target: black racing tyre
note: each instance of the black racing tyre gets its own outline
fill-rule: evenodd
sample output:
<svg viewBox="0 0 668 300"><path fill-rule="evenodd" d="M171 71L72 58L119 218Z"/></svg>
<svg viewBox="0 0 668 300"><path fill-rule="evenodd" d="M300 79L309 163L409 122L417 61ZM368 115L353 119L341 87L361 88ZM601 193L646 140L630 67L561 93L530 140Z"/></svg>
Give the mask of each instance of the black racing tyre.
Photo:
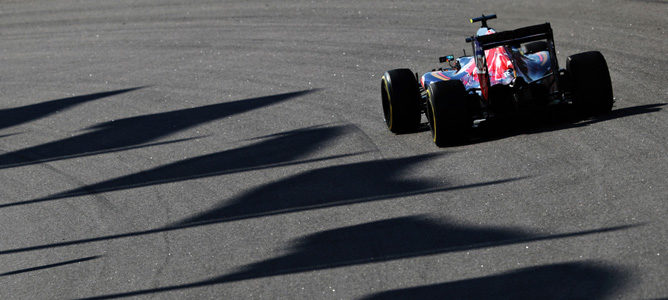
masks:
<svg viewBox="0 0 668 300"><path fill-rule="evenodd" d="M428 90L428 96L427 115L434 143L440 147L457 144L463 142L472 126L472 119L466 101L466 91L464 86L461 81L455 80L430 83Z"/></svg>
<svg viewBox="0 0 668 300"><path fill-rule="evenodd" d="M548 45L546 41L536 41L534 42L527 43L523 45L522 46L522 51L526 56L526 54L530 54L542 51L547 51L548 49Z"/></svg>
<svg viewBox="0 0 668 300"><path fill-rule="evenodd" d="M396 133L400 133L413 132L417 130L420 124L421 115L420 102L420 93L415 75L408 69L396 69L388 71L383 75L381 85L382 103L384 118L387 126L390 131Z"/></svg>
<svg viewBox="0 0 668 300"><path fill-rule="evenodd" d="M607 64L605 59L601 53L597 51L591 51L572 55L567 58L567 73L571 83L572 91L574 97L573 102L577 109L582 113L589 115L603 114L611 111L614 102L611 81Z"/></svg>

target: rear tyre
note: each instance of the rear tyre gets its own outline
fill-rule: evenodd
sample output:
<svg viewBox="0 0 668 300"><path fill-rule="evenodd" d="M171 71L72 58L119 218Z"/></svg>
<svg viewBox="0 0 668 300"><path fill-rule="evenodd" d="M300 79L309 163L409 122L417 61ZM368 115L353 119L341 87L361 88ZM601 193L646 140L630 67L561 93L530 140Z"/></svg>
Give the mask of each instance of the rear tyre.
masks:
<svg viewBox="0 0 668 300"><path fill-rule="evenodd" d="M394 133L404 133L417 131L420 124L421 115L420 102L420 93L415 76L410 69L395 69L387 72L383 75L381 84L382 104L385 122L389 130Z"/></svg>
<svg viewBox="0 0 668 300"><path fill-rule="evenodd" d="M537 41L528 43L522 45L522 50L525 55L534 53L542 51L547 51L548 49L548 45L546 41Z"/></svg>
<svg viewBox="0 0 668 300"><path fill-rule="evenodd" d="M614 102L611 81L607 64L605 59L601 53L597 51L591 51L572 55L567 58L567 73L570 79L574 98L573 101L579 111L587 115L605 114L611 111Z"/></svg>
<svg viewBox="0 0 668 300"><path fill-rule="evenodd" d="M457 144L465 141L468 132L472 126L472 119L466 101L466 91L464 86L461 81L455 80L430 83L428 90L427 117L428 118L433 140L436 145L440 147Z"/></svg>

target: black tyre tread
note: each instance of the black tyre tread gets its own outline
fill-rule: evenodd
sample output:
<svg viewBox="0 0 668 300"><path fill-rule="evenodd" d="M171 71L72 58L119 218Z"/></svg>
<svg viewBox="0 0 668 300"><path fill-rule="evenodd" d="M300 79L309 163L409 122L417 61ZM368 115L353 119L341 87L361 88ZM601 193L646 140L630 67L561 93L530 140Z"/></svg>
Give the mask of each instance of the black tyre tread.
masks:
<svg viewBox="0 0 668 300"><path fill-rule="evenodd" d="M431 83L428 89L429 98L427 106L429 123L432 133L432 137L435 144L440 147L457 144L464 141L472 124L471 118L466 101L466 91L464 85L458 80Z"/></svg>
<svg viewBox="0 0 668 300"><path fill-rule="evenodd" d="M614 101L611 81L609 72L605 58L599 51L590 51L569 56L567 60L567 72L571 82L572 90L574 97L574 103L579 111L588 115L606 113L611 111Z"/></svg>
<svg viewBox="0 0 668 300"><path fill-rule="evenodd" d="M395 69L386 72L383 76L381 84L384 117L389 130L395 133L402 133L413 132L417 130L419 126L421 117L421 112L419 100L420 94L415 76L410 69Z"/></svg>

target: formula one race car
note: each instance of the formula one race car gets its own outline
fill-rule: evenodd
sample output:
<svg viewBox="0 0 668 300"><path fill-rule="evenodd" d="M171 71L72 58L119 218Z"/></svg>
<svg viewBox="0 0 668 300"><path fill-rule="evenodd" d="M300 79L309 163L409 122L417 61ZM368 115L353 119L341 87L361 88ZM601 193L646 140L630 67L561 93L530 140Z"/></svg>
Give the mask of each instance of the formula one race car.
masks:
<svg viewBox="0 0 668 300"><path fill-rule="evenodd" d="M466 42L472 44L473 56L455 57L451 55L438 58L441 63L448 63L449 67L436 69L419 77L409 69L396 69L388 71L383 75L381 84L382 104L385 121L390 131L397 133L414 132L420 127L421 114L425 112L435 145L442 146L465 141L470 129L497 117L516 115L521 112L558 105L569 105L587 116L610 112L613 104L612 85L606 61L600 52L592 51L572 55L567 58L566 69L560 69L557 61L551 25L547 23L500 32L488 27L487 22L497 15L484 15L471 19L470 23L481 22L481 27L474 36L466 38Z"/></svg>

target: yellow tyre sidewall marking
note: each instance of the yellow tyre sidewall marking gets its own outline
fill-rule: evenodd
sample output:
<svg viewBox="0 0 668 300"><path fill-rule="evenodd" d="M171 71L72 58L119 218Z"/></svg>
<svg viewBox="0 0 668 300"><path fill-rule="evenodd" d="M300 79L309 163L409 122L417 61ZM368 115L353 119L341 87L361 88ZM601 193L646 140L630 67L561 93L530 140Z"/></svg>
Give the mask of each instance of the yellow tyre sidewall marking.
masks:
<svg viewBox="0 0 668 300"><path fill-rule="evenodd" d="M382 80L385 86L385 89L388 101L389 111L390 109L389 124L389 129L392 130L393 124L393 118L392 105L389 87L388 84L388 82L385 76L383 76Z"/></svg>

